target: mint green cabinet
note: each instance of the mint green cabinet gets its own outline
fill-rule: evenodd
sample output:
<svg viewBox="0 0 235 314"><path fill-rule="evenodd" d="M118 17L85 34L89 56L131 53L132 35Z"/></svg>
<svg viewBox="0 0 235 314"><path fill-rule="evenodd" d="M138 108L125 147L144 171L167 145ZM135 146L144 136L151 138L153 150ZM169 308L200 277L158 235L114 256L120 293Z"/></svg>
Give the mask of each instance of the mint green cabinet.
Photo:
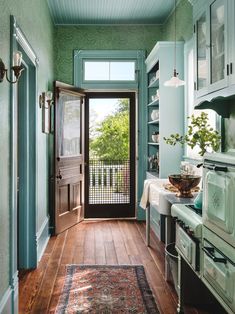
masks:
<svg viewBox="0 0 235 314"><path fill-rule="evenodd" d="M208 26L206 22L206 12L204 11L196 21L194 26L196 35L196 45L195 54L196 52L195 69L196 76L195 80L196 84L195 85L196 93L197 97L207 93L208 79L208 66L207 45L207 40Z"/></svg>
<svg viewBox="0 0 235 314"><path fill-rule="evenodd" d="M203 96L228 88L235 83L235 33L234 29L235 25L235 21L234 0L209 0L207 1L200 0L194 1L193 12L194 17L195 49L195 98L198 99Z"/></svg>
<svg viewBox="0 0 235 314"><path fill-rule="evenodd" d="M231 21L228 18L230 0L210 0L208 1L198 1L197 5L201 3L199 10L196 10L197 6L194 11L196 11L194 17L195 41L195 75L196 73L195 82L195 94L197 98L199 97L226 87L229 85L230 66L229 45L230 44L229 39L228 26Z"/></svg>
<svg viewBox="0 0 235 314"><path fill-rule="evenodd" d="M173 133L183 134L184 130L183 122L184 118L184 87L173 88L164 86L165 81L169 80L173 76L174 60L174 42L158 42L150 53L146 60L146 65L148 80L148 100L146 104L147 118L147 123L146 130L147 134L146 153L146 161L148 171L161 178L167 178L169 174L178 173L180 169L180 163L182 159L183 151L182 147L180 145L172 146L166 144L163 138L168 136ZM184 43L182 42L177 42L176 47L176 67L181 79L183 78L184 68L183 69ZM158 160L158 167L152 160L155 156ZM158 131L159 135L153 133L157 133Z"/></svg>

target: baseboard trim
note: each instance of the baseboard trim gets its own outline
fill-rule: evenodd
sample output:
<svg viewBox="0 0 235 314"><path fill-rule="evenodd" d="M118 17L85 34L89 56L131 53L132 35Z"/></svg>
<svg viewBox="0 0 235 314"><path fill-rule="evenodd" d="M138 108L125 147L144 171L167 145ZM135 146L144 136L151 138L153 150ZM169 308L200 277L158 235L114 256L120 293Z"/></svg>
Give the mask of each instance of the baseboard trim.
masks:
<svg viewBox="0 0 235 314"><path fill-rule="evenodd" d="M36 235L37 243L37 262L39 262L45 250L47 245L50 238L49 231L49 217L46 217L46 218L40 228Z"/></svg>
<svg viewBox="0 0 235 314"><path fill-rule="evenodd" d="M0 301L0 313L15 313L12 310L12 302L13 290L10 285L5 292L1 300Z"/></svg>
<svg viewBox="0 0 235 314"><path fill-rule="evenodd" d="M12 293L13 291L12 300L12 304L13 312L11 312L15 314L18 313L18 306L19 290L19 284L18 271L16 271L13 276L12 279Z"/></svg>

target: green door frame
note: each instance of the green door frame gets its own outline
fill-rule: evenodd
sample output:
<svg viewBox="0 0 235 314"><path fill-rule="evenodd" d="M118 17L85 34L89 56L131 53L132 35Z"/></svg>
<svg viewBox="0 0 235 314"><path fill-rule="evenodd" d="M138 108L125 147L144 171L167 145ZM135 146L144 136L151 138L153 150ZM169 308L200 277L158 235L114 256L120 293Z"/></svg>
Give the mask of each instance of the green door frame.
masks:
<svg viewBox="0 0 235 314"><path fill-rule="evenodd" d="M36 67L25 53L20 45L18 45L18 49L23 53L23 64L25 68L18 84L18 139L17 143L19 148L18 151L18 156L19 194L17 207L18 213L18 244L19 248L18 257L18 265L19 269L24 268L35 268L37 264L36 224L36 152L36 144L35 113L36 105L34 107L36 95Z"/></svg>
<svg viewBox="0 0 235 314"><path fill-rule="evenodd" d="M145 211L139 207L139 204L143 189L143 183L146 176L147 166L147 151L146 147L147 139L147 132L146 128L147 122L146 103L147 105L147 77L145 64L146 52L142 50L74 50L74 85L89 91L95 90L96 91L133 91L137 93L136 124L136 144L137 150L136 154L137 158L136 164L137 174L136 180L137 185L136 187L137 191L136 206L137 218L140 220L145 220ZM135 81L115 81L117 82L104 81L100 82L96 81L87 82L83 80L84 75L83 66L85 60L91 61L104 60L117 60L122 61L135 60L136 68L136 77Z"/></svg>
<svg viewBox="0 0 235 314"><path fill-rule="evenodd" d="M29 268L33 268L37 266L37 254L36 231L36 170L37 159L36 142L37 119L36 102L36 95L38 58L33 50L27 40L17 23L13 15L10 20L11 28L10 55L13 55L13 51L20 50L24 53L25 62L25 66L29 66L30 70L23 76L21 84L26 84L26 89L29 89L29 81L30 83L31 95L28 101L29 108L22 109L27 116L25 129L23 130L28 145L25 149L26 155L26 159L22 164L25 174L23 185L28 187L28 197L23 202L25 206L22 216L28 219L25 224L19 228L25 228L25 235L21 242L22 267ZM12 308L17 314L18 300L18 276L17 253L17 172L18 154L17 150L18 142L17 118L18 105L17 84L11 84L11 90L10 97L11 101L10 118L10 194L10 267L9 272L10 284L12 291Z"/></svg>

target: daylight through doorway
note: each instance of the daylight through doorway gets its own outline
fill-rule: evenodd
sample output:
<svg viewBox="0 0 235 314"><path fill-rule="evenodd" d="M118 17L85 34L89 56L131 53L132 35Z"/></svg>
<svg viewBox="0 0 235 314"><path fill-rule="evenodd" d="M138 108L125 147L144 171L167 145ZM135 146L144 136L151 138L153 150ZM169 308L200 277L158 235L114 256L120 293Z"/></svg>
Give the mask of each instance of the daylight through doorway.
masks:
<svg viewBox="0 0 235 314"><path fill-rule="evenodd" d="M135 211L134 204L135 170L134 166L135 162L135 135L134 137L135 114L133 115L135 107L134 98L134 94L128 93L115 93L117 94L107 93L109 94L89 95L86 107L87 120L88 124L86 145L87 149L86 196L85 217L102 217L106 218L113 217L134 217Z"/></svg>

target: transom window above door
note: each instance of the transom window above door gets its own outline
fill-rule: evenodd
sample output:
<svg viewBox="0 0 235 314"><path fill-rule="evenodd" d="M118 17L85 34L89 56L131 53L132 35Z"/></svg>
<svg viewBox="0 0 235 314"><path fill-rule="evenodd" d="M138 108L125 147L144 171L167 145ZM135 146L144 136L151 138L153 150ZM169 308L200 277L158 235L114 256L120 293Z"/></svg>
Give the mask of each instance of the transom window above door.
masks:
<svg viewBox="0 0 235 314"><path fill-rule="evenodd" d="M84 60L83 63L83 67L84 81L135 81L135 61L94 61L90 61Z"/></svg>
<svg viewBox="0 0 235 314"><path fill-rule="evenodd" d="M87 90L134 90L138 90L140 84L145 84L145 80L144 73L145 65L144 63L146 55L145 51L141 50L74 50L74 85Z"/></svg>

